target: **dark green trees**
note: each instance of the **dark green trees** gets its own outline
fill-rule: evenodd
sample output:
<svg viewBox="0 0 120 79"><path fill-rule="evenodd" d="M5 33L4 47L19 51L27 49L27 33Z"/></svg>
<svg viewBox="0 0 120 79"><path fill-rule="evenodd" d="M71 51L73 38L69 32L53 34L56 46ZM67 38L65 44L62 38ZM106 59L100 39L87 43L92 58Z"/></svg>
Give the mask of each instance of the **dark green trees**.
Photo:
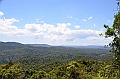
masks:
<svg viewBox="0 0 120 79"><path fill-rule="evenodd" d="M115 20L114 18L114 22L112 26L112 27L107 26L109 25L104 25L104 26L106 29L105 36L106 38L111 37L112 38L112 42L110 43L109 44L110 47L112 47L110 51L111 52L115 53L114 54L114 59L115 59L114 63L116 64L114 64L117 69L119 69L120 72L120 12L119 12L114 16Z"/></svg>
<svg viewBox="0 0 120 79"><path fill-rule="evenodd" d="M0 66L0 79L20 79L18 78L22 77L22 69L20 65L20 63L15 63L9 62L11 63L4 64Z"/></svg>

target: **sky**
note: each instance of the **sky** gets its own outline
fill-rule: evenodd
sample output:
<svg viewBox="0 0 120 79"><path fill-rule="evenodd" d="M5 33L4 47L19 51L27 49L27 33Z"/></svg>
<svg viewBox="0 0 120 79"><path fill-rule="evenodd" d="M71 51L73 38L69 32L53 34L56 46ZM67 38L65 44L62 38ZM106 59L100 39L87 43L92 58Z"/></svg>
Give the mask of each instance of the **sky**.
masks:
<svg viewBox="0 0 120 79"><path fill-rule="evenodd" d="M82 46L91 45L104 45L108 44L111 40L111 38L104 38L104 36L99 36L100 33L104 33L106 29L103 28L104 24L111 26L112 26L114 19L114 14L117 13L117 9L116 0L2 0L0 4L0 41L7 42L19 42L25 44L40 44L59 45L84 45Z"/></svg>

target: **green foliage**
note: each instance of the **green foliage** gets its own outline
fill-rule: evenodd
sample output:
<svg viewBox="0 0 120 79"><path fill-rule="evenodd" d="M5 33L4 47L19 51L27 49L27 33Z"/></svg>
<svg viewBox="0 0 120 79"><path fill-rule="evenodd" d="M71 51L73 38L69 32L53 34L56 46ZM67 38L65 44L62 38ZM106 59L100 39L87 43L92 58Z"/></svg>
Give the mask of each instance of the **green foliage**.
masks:
<svg viewBox="0 0 120 79"><path fill-rule="evenodd" d="M65 64L61 66L60 66L55 69L51 71L50 71L49 75L50 73L50 79L117 79L117 76L115 75L117 71L116 70L112 70L111 65L113 64L111 63L112 61L109 62L91 61L85 59L81 59L77 61L73 61L67 64Z"/></svg>
<svg viewBox="0 0 120 79"><path fill-rule="evenodd" d="M107 29L105 33L105 37L112 37L113 39L111 43L108 45L112 47L111 52L115 53L115 58L119 58L116 56L120 55L120 12L117 12L119 13L114 16L115 18L114 22L112 27L110 27L106 25L103 26Z"/></svg>
<svg viewBox="0 0 120 79"><path fill-rule="evenodd" d="M109 78L113 79L117 79L117 78L119 75L119 73L117 69L113 68L114 67L112 64L113 62L107 60L111 60L113 55L107 51L110 49L106 48L79 48L63 47L59 46L55 47L33 47L21 45L19 47L18 43L16 48L16 44L13 44L13 46L9 46L9 43L7 46L4 42L4 45L0 44L1 47L4 46L5 48L0 48L0 63L3 63L11 61L13 61L12 62L4 64L0 65L0 79L109 79ZM12 63L14 61L16 62ZM18 62L20 63L17 63Z"/></svg>
<svg viewBox="0 0 120 79"><path fill-rule="evenodd" d="M0 66L0 79L119 79L119 74L118 70L117 70L113 68L114 66L112 65L113 61L101 62L103 61L94 61L90 60L92 61L82 58L81 59L76 61L72 61L68 63L61 65L60 65L57 67L56 67L52 70L48 72L43 71L45 70L37 69L38 70L30 69L23 69L20 63L15 63L9 62L11 63L4 64Z"/></svg>
<svg viewBox="0 0 120 79"><path fill-rule="evenodd" d="M14 79L20 77L21 73L22 75L22 70L20 64L21 63L15 63L9 62L11 63L1 65L0 68L0 79Z"/></svg>
<svg viewBox="0 0 120 79"><path fill-rule="evenodd" d="M29 78L32 79L41 79L46 77L47 75L48 74L44 71L38 71L38 72L34 74Z"/></svg>
<svg viewBox="0 0 120 79"><path fill-rule="evenodd" d="M119 72L117 73L120 73L120 13L119 11L114 17L115 19L114 18L114 22L112 26L113 27L110 27L106 25L103 26L106 28L105 37L108 37L106 38L111 37L113 39L111 43L109 43L109 46L113 48L109 51L114 53L114 68L115 66L117 70L118 69ZM120 74L118 75L120 78Z"/></svg>
<svg viewBox="0 0 120 79"><path fill-rule="evenodd" d="M40 69L45 71L48 72L56 68L56 67L65 63L67 63L71 61L79 60L80 58L84 58L92 60L99 60L103 61L112 60L113 54L107 52L109 51L108 47L107 49L102 47L96 48L86 48L82 47L78 48L67 47L57 46L41 47L33 47L25 45L24 45L17 43L6 43L2 42L1 44L0 42L0 64L3 64L9 62L20 62L22 65L23 69L36 69L34 70Z"/></svg>

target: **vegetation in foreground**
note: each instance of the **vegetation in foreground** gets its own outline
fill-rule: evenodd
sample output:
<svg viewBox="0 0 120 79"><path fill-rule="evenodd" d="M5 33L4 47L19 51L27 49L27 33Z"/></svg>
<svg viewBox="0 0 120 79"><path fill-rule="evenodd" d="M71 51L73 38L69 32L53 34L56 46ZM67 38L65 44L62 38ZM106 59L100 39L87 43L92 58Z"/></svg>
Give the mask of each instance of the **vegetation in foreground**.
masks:
<svg viewBox="0 0 120 79"><path fill-rule="evenodd" d="M92 61L82 58L81 59L76 61L72 61L68 63L64 63L64 64L59 66L48 72L49 71L45 71L41 69L36 70L34 69L24 69L26 68L22 67L22 64L18 63L12 63L12 62L4 64L0 66L0 79L120 79L119 76L120 78L120 72L119 74L118 69L114 68L113 63L113 61L101 62L103 61ZM49 67L48 68L49 70Z"/></svg>

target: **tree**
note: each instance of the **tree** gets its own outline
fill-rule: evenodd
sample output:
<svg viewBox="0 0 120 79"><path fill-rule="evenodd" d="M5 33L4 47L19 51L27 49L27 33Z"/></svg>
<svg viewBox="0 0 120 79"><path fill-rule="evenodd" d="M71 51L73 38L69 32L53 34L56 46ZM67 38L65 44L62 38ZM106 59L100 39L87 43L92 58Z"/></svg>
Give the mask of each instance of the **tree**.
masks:
<svg viewBox="0 0 120 79"><path fill-rule="evenodd" d="M105 36L106 38L111 37L112 38L112 42L110 43L109 44L109 45L111 48L110 52L113 52L114 54L114 61L115 59L114 63L117 68L117 70L118 68L120 73L120 12L118 12L115 16L114 14L114 19L115 17L112 27L107 26L109 25L104 25L104 26L106 29Z"/></svg>
<svg viewBox="0 0 120 79"><path fill-rule="evenodd" d="M46 74L48 74L44 71L38 71L38 72L34 74L29 78L32 79L43 79L43 78L47 79Z"/></svg>
<svg viewBox="0 0 120 79"><path fill-rule="evenodd" d="M21 76L22 74L22 69L20 63L15 63L9 62L9 63L1 65L0 68L0 79L20 79L18 78L23 77Z"/></svg>

